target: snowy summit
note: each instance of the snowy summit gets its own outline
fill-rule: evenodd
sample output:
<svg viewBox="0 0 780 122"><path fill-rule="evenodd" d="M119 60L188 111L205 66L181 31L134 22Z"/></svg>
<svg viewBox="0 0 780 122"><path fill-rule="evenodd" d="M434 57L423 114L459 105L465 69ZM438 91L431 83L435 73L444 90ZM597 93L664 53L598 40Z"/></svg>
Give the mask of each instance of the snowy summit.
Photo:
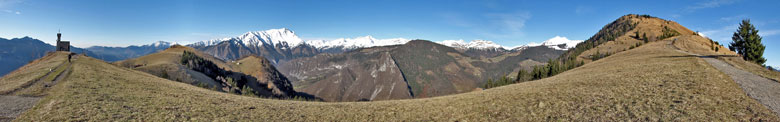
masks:
<svg viewBox="0 0 780 122"><path fill-rule="evenodd" d="M210 40L198 42L190 44L196 46L209 46L218 44L227 41L238 44L248 46L257 46L270 45L274 47L280 46L283 49L290 49L305 44L320 49L328 49L332 48L351 49L370 47L380 46L397 45L404 44L410 41L409 39L401 38L381 39L377 39L370 35L356 38L341 38L333 40L303 40L297 36L294 32L286 28L281 28L279 29L273 29L262 31L258 31L248 32L237 37ZM506 47L487 40L474 40L467 42L463 40L445 40L436 43L460 49L482 49L480 50L490 49L494 50L501 49L507 50L505 49L521 50L529 47L542 46L547 46L554 49L561 50L566 50L574 47L578 43L583 42L583 40L569 40L567 37L556 36L541 43L536 43L532 42L526 45L520 46L513 48Z"/></svg>
<svg viewBox="0 0 780 122"><path fill-rule="evenodd" d="M556 36L552 38L545 41L541 43L536 43L532 42L526 45L515 48L516 49L520 48L521 49L527 48L528 47L543 46L547 46L554 49L561 50L567 50L571 48L573 48L579 43L583 42L585 40L569 40L568 38L559 36ZM561 48L560 45L564 45L564 48Z"/></svg>
<svg viewBox="0 0 780 122"><path fill-rule="evenodd" d="M485 40L475 40L468 42L463 41L465 40L445 40L437 43L441 43L440 44L456 48L465 49L470 49L468 48L477 49L497 49L501 48L502 49L506 49L506 48L491 41Z"/></svg>
<svg viewBox="0 0 780 122"><path fill-rule="evenodd" d="M325 41L327 40L312 40L306 41L306 43L320 49L327 48L337 48L339 47L347 49L352 49L364 47L384 46L391 45L395 45L406 44L404 43L411 41L408 39L403 38L383 39L377 39L371 36L362 36L364 37L350 38L341 38L333 40Z"/></svg>

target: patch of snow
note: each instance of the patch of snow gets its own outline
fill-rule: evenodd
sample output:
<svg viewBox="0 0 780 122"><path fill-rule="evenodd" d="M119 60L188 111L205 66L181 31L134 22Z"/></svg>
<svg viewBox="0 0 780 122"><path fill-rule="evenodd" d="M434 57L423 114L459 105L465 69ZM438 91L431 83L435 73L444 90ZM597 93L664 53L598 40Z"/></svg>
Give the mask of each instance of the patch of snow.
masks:
<svg viewBox="0 0 780 122"><path fill-rule="evenodd" d="M392 96L392 94L396 85L397 82L393 82L391 86L391 88L389 92L388 91L388 96Z"/></svg>
<svg viewBox="0 0 780 122"><path fill-rule="evenodd" d="M333 67L337 69L341 69L346 66L342 65L334 64Z"/></svg>
<svg viewBox="0 0 780 122"><path fill-rule="evenodd" d="M376 72L377 74L377 70L372 70L372 72L370 73L372 77L372 78L376 78L377 76Z"/></svg>
<svg viewBox="0 0 780 122"><path fill-rule="evenodd" d="M700 32L697 32L697 36L698 34L699 36L707 38L707 37L704 33Z"/></svg>
<svg viewBox="0 0 780 122"><path fill-rule="evenodd" d="M370 100L372 100L382 91L383 87L384 86L380 86L379 88L374 90L370 98Z"/></svg>
<svg viewBox="0 0 780 122"><path fill-rule="evenodd" d="M156 42L151 44L145 45L144 46L160 47L169 47L169 46L177 44L176 42L170 42L162 41L158 41Z"/></svg>
<svg viewBox="0 0 780 122"><path fill-rule="evenodd" d="M387 62L384 62L380 68L379 67L379 71L384 72L386 71L386 66L387 68L386 64L387 66Z"/></svg>

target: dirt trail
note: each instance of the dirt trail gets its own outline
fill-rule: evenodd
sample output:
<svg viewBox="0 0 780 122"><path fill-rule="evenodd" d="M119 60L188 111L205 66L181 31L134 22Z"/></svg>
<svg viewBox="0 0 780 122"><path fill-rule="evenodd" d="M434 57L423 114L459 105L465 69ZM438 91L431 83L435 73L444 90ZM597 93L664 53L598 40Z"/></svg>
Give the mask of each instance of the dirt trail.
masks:
<svg viewBox="0 0 780 122"><path fill-rule="evenodd" d="M24 85L17 89L12 91L5 95L0 95L0 122L5 122L12 121L22 113L27 110L33 107L43 96L13 96L14 93L30 87L36 84L43 85L48 88L54 85L66 77L71 71L72 63L65 62L52 69L65 65L65 70L57 74L54 74L55 70L53 70L47 73L42 77L26 85ZM56 76L53 81L46 81L46 77L50 77L52 75ZM75 61L78 56L74 54L72 61Z"/></svg>
<svg viewBox="0 0 780 122"><path fill-rule="evenodd" d="M28 109L29 109L35 105L40 98L38 97L33 97L11 96L0 96L0 122L4 122L13 120L15 118Z"/></svg>
<svg viewBox="0 0 780 122"><path fill-rule="evenodd" d="M756 100L774 112L778 116L780 116L780 83L774 81L743 70L741 70L721 60L717 59L717 56L703 56L696 54L688 52L683 51L676 47L672 45L679 52L685 53L691 55L697 56L704 60L717 69L726 74L739 84L739 85L747 95Z"/></svg>

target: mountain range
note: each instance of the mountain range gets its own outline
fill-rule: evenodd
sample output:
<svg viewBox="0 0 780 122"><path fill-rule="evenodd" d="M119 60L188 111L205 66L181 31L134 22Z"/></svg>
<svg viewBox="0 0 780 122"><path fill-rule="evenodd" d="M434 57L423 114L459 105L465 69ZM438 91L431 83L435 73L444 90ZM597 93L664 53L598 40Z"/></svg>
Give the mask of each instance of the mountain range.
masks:
<svg viewBox="0 0 780 122"><path fill-rule="evenodd" d="M311 57L294 59L279 65L279 69L293 81L293 85L300 91L320 97L328 101L349 101L402 99L432 97L467 92L477 89L489 79L515 75L518 70L530 70L532 66L539 65L548 60L556 58L564 51L542 46L530 47L524 50L508 52L492 57L473 57L466 54L462 50L425 40L413 40L401 45L383 46L357 49L337 54L322 54Z"/></svg>
<svg viewBox="0 0 780 122"><path fill-rule="evenodd" d="M320 97L327 101L350 101L402 99L437 96L467 92L476 89L487 80L504 76L512 76L519 70L530 70L531 66L543 64L548 60L555 58L564 51L580 41L567 39L563 37L556 37L538 44L532 43L528 45L509 47L502 46L487 40L476 40L468 42L461 40L449 40L438 42L423 40L411 40L402 38L384 39L377 39L371 36L352 38L343 38L331 40L302 40L291 30L282 28L262 31L248 32L237 37L202 41L185 45L214 58L211 62L223 62L238 61L247 57L260 57L271 62L270 64L279 67L280 73L290 79L289 84L304 93ZM201 75L191 74L186 77L179 77L183 73L188 74L192 72L184 69L159 71L143 67L151 61L134 59L143 56L159 52L178 44L169 42L159 41L154 43L145 45L122 47L93 46L85 49L74 48L73 52L86 52L90 56L109 62L122 61L117 63L129 68L136 68L163 77L162 71L171 80L180 81L196 85L200 83L211 84L215 87L225 88L225 85L216 85L218 79L205 77ZM24 58L4 58L0 57L0 61L12 62L2 67L8 72L22 65L27 61L43 56L45 52L53 50L52 46L35 39L27 37L14 41L25 40L34 45L24 52L37 54ZM354 88L354 90L339 90L333 89L321 90L331 87ZM18 43L8 40L7 47L26 43ZM3 54L22 54L15 49ZM324 75L345 75L341 77L330 77L323 79ZM362 85L367 87L349 87L355 85ZM168 66L168 69L182 66ZM296 92L291 90L288 94ZM135 61L123 61L128 59Z"/></svg>
<svg viewBox="0 0 780 122"><path fill-rule="evenodd" d="M521 50L493 49L497 56L471 56L465 52L478 49L465 49L421 39L410 40L404 44L356 48L338 53L321 53L306 57L298 57L276 63L261 56L249 54L235 60L225 60L186 45L175 45L161 51L138 57L110 63L85 55L75 55L75 60L69 60L72 53L60 51L48 53L0 79L0 107L9 108L0 117L0 121L77 121L90 120L99 121L147 119L153 121L178 120L187 121L210 120L238 121L247 120L288 121L363 121L367 120L404 121L613 121L680 121L693 120L716 121L780 121L777 105L778 72L767 72L766 67L744 60L734 52L712 44L712 40L701 36L675 22L646 15L628 14L606 25L589 39L566 50L569 45L541 44L546 46L529 46ZM482 89L478 87L486 79L495 78L516 70L530 70L528 66L535 66L532 75L547 75L545 78ZM326 101L379 101L375 102L314 102L279 100L300 94L316 95ZM393 99L421 98L425 99L394 100ZM651 38L639 38L640 33ZM550 63L538 68L546 61Z"/></svg>
<svg viewBox="0 0 780 122"><path fill-rule="evenodd" d="M35 59L41 58L49 52L55 51L55 46L43 42L43 41L29 37L23 37L21 38L16 38L10 39L0 38L0 47L5 47L0 53L0 63L4 65L0 65L0 75L4 75L26 64ZM94 57L98 57L101 59L120 59L114 55L110 55L98 53L85 49L71 46L70 48L72 53L82 53Z"/></svg>
<svg viewBox="0 0 780 122"><path fill-rule="evenodd" d="M248 32L237 37L202 41L186 45L203 51L224 60L234 60L245 56L252 55L262 56L267 58L277 64L289 60L301 57L309 57L321 53L339 53L356 49L380 46L397 45L405 44L411 40L403 38L381 39L377 39L371 36L366 36L354 38L341 38L333 40L309 40L305 41L298 37L294 31L284 28L260 31ZM546 46L554 49L563 50L574 47L578 43L583 40L568 40L567 38L557 36L539 44L533 43L526 45L511 47L502 46L486 40L475 40L468 42L461 40L446 40L437 43L456 48L460 50L475 50L470 52L474 52L477 54L487 54L494 56L507 52L522 50L529 47Z"/></svg>
<svg viewBox="0 0 780 122"><path fill-rule="evenodd" d="M97 46L92 46L85 49L96 53L102 55L111 55L117 58L100 58L100 59L111 62L132 58L138 57L157 52L165 49L171 46L176 44L176 43L161 41L150 44L143 45L137 46L138 45L133 45L125 47L119 47Z"/></svg>

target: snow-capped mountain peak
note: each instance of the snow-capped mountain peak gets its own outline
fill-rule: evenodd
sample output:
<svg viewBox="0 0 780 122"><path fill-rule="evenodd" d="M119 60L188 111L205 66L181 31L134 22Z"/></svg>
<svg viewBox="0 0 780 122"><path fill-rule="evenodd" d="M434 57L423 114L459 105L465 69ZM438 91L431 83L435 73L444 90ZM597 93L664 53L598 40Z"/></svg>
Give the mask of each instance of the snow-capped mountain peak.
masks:
<svg viewBox="0 0 780 122"><path fill-rule="evenodd" d="M294 32L286 28L282 28L278 29L273 29L262 31L248 32L236 38L242 43L246 45L254 45L258 46L263 45L278 45L276 44L286 45L290 47L294 47L298 45L303 43L303 40L298 37Z"/></svg>
<svg viewBox="0 0 780 122"><path fill-rule="evenodd" d="M260 47L268 45L282 49L287 49L294 48L300 45L306 45L321 49L329 49L333 48L345 50L367 47L395 45L405 44L411 40L403 38L377 39L370 35L352 38L340 38L332 40L307 40L305 41L298 37L292 30L285 28L281 28L279 29L272 29L261 31L254 31L245 33L237 37L210 40L193 43L192 46L207 46L216 45L223 42L229 42L235 44ZM445 40L436 43L448 46L463 49L511 49L488 40L473 40L467 42L463 40ZM540 43L536 43L532 42L526 45L513 47L512 50L520 50L528 47L541 46L547 46L554 49L561 50L566 50L573 47L584 40L569 40L567 37L556 36Z"/></svg>
<svg viewBox="0 0 780 122"><path fill-rule="evenodd" d="M305 41L300 38L292 31L286 28L281 28L279 29L273 29L262 31L258 31L248 32L236 37L210 40L197 42L192 44L194 46L207 46L216 45L223 42L229 42L235 44L251 46L256 46L271 45L275 47L279 46L282 49L293 48L303 44L315 47L320 49L329 48L335 48L352 49L366 47L381 46L405 44L411 40L403 38L381 39L377 39L372 36L365 36L353 38L341 38L333 40L309 40Z"/></svg>
<svg viewBox="0 0 780 122"><path fill-rule="evenodd" d="M566 46L566 48L571 48L575 47L577 43L583 42L583 40L569 40L568 38L559 36L556 36L543 42L542 45L551 46L555 46L563 44L567 45Z"/></svg>
<svg viewBox="0 0 780 122"><path fill-rule="evenodd" d="M523 49L528 47L541 46L547 46L554 49L561 50L567 50L571 48L573 48L579 43L585 41L583 40L569 40L568 38L559 36L555 36L555 37L549 39L542 42L543 43L538 43L532 42L523 46L521 46L513 48L514 49ZM564 47L563 48L558 45L564 45Z"/></svg>
<svg viewBox="0 0 780 122"><path fill-rule="evenodd" d="M166 47L177 44L176 42L171 42L161 41L157 41L157 42L150 44L148 44L148 46L157 47Z"/></svg>
<svg viewBox="0 0 780 122"><path fill-rule="evenodd" d="M311 40L304 42L306 43L320 49L325 48L330 48L341 47L347 49L351 49L365 47L383 46L404 44L409 41L411 40L402 38L384 39L377 39L372 36L368 35L369 36L365 36L353 38L341 38L333 40L325 41L327 40Z"/></svg>
<svg viewBox="0 0 780 122"><path fill-rule="evenodd" d="M441 43L440 44L452 47L464 49L472 48L477 49L496 49L500 48L504 49L504 47L495 43L491 41L485 40L473 40L469 42L465 42L464 40L445 40L437 43Z"/></svg>

